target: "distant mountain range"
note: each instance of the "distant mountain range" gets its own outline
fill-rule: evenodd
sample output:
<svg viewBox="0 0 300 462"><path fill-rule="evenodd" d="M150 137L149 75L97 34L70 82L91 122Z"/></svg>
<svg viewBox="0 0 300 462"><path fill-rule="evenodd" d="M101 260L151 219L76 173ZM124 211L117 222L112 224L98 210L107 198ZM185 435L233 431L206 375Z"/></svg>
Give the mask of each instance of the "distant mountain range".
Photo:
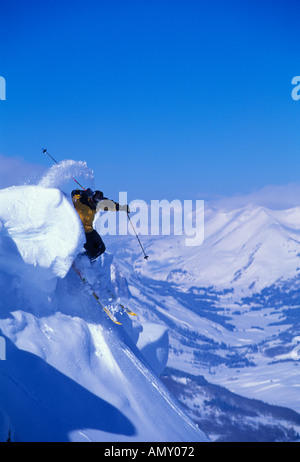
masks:
<svg viewBox="0 0 300 462"><path fill-rule="evenodd" d="M122 274L126 277L131 295L132 306L141 311L144 319L161 323L169 328L170 349L167 368L163 376L165 382L180 401L189 411L190 415L211 438L218 440L230 440L235 438L257 440L298 440L300 432L300 395L299 391L300 371L300 277L300 207L277 210L255 205L248 205L237 209L207 208L205 215L205 239L200 247L185 247L184 236L140 236L150 258L146 262L140 254L138 246L133 236L122 238L117 236L107 237L108 250L112 252Z"/></svg>

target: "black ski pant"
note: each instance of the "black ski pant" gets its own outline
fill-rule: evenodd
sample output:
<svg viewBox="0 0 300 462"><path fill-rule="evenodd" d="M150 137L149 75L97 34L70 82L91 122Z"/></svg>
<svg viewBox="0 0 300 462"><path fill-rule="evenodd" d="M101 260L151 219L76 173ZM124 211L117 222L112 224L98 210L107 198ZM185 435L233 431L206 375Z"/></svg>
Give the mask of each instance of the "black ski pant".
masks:
<svg viewBox="0 0 300 462"><path fill-rule="evenodd" d="M92 259L97 257L104 253L106 249L105 245L102 239L98 233L94 230L93 231L89 233L85 233L86 238L86 242L84 246L86 250L88 256Z"/></svg>

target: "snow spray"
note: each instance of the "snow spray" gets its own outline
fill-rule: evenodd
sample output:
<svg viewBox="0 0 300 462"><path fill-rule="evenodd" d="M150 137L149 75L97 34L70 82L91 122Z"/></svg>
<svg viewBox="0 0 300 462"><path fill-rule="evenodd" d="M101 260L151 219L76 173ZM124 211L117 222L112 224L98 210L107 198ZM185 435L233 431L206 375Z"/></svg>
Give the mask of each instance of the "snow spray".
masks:
<svg viewBox="0 0 300 462"><path fill-rule="evenodd" d="M92 170L88 168L86 162L80 161L69 160L65 160L52 166L46 173L42 178L38 184L38 186L49 188L59 188L70 180L76 176L80 176L86 178L89 182L94 181L94 174ZM82 186L76 181L81 188Z"/></svg>

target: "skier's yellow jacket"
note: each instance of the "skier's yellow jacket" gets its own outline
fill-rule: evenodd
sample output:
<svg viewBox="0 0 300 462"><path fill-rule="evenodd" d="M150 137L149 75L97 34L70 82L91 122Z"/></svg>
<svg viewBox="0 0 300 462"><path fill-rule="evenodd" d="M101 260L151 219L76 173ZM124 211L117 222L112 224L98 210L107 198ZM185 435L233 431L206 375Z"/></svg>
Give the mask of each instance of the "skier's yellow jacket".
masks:
<svg viewBox="0 0 300 462"><path fill-rule="evenodd" d="M72 192L72 200L75 208L78 213L83 224L84 229L85 233L89 233L93 231L93 223L96 213L101 209L107 211L107 210L114 211L118 211L119 207L119 204L113 201L106 198L100 201L96 205L92 198L85 194L84 191L77 190Z"/></svg>

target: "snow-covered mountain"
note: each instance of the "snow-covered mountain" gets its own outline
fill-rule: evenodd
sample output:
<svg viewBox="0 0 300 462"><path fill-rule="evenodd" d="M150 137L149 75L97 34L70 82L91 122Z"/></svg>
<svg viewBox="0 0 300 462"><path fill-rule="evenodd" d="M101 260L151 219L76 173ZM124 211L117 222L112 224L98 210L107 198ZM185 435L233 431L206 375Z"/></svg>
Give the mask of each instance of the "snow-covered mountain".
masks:
<svg viewBox="0 0 300 462"><path fill-rule="evenodd" d="M79 219L68 199L57 188L66 176L65 165L60 174L45 177L39 186L14 187L0 191L0 334L6 341L6 361L0 361L0 442L9 436L16 441L64 440L85 441L204 441L207 433L211 441L296 441L300 438L299 350L300 328L299 247L300 207L277 210L253 204L233 209L205 206L204 243L198 247L186 247L184 236L140 236L150 258L146 261L134 236L103 236L108 252L92 266L80 253L85 239ZM102 301L123 325L114 325L94 299L89 288L70 267L74 259ZM139 316L130 316L119 306L120 302Z"/></svg>
<svg viewBox="0 0 300 462"><path fill-rule="evenodd" d="M169 329L170 348L167 368L164 373L163 380L186 408L190 415L213 440L298 440L300 431L300 396L299 389L300 371L299 367L300 317L300 207L277 210L251 204L234 210L207 207L205 218L205 239L200 247L186 247L184 237L172 236L151 237L141 236L146 252L150 257L148 262L143 259L134 237L124 238L113 236L106 239L108 247L128 281L133 300L142 301L142 314L147 321L160 322Z"/></svg>
<svg viewBox="0 0 300 462"><path fill-rule="evenodd" d="M0 441L116 441L121 442L148 441L207 441L206 437L169 392L158 376L164 370L168 356L168 333L162 323L146 322L128 314L118 304L128 302L128 285L114 263L111 255L107 254L93 264L78 255L85 240L80 220L73 207L59 190L37 186L21 186L0 190L0 335L5 341L5 360L0 360ZM83 283L71 266L74 259L81 269L104 305L108 306L122 325L114 324L96 301L88 285Z"/></svg>

